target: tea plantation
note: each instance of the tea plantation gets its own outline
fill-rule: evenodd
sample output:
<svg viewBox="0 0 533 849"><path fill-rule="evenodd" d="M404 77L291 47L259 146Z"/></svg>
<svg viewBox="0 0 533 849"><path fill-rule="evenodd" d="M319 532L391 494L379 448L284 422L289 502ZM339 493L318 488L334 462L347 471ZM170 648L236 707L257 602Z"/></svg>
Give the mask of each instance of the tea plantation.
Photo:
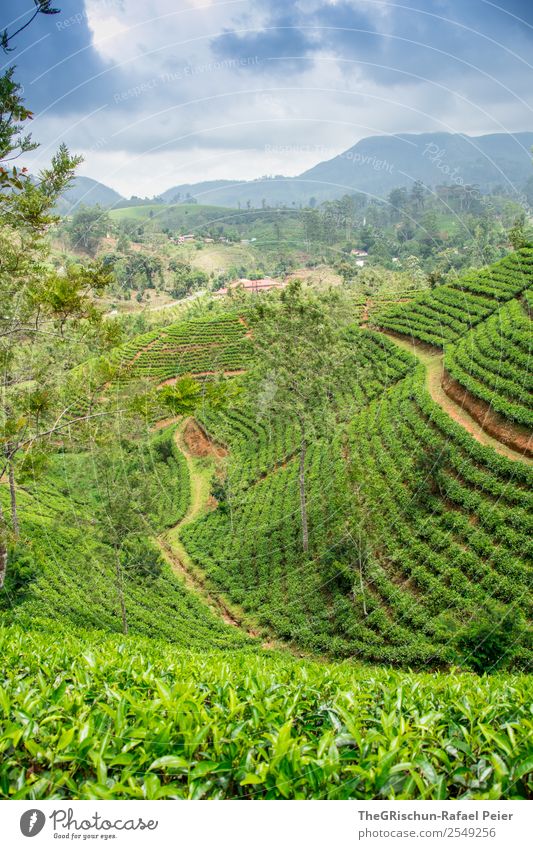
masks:
<svg viewBox="0 0 533 849"><path fill-rule="evenodd" d="M531 371L532 345L531 320L529 301L532 293L529 289L522 300L514 299L504 304L489 318L464 337L447 348L445 366L449 374L474 396L489 404L494 411L509 421L529 428L533 428L533 384Z"/></svg>
<svg viewBox="0 0 533 849"><path fill-rule="evenodd" d="M425 343L441 347L457 340L498 310L500 305L515 298L530 287L533 275L533 248L523 248L489 267L463 276L453 284L439 286L433 291L424 293L406 304L400 304L384 309L375 316L375 321L380 327L415 338Z"/></svg>
<svg viewBox="0 0 533 849"><path fill-rule="evenodd" d="M32 539L31 547L21 542L11 553L12 560L4 591L0 597L0 621L20 624L23 628L39 626L49 629L80 627L115 632L121 632L116 586L115 554L92 516L102 493L103 485L89 455L74 455L58 455L52 469L19 495L23 538ZM149 472L148 483L153 489L158 513L146 515L146 525L121 555L123 561L124 591L130 633L148 637L157 636L178 646L193 648L241 646L251 642L243 633L223 623L196 595L187 589L162 558L153 538L159 531L176 523L185 513L190 496L187 465L176 448L170 428L140 446L135 456L117 456L116 462L123 473L124 498L133 498L129 482L135 474ZM7 501L4 487L0 494Z"/></svg>
<svg viewBox="0 0 533 849"><path fill-rule="evenodd" d="M306 799L448 799L527 799L533 790L531 752L533 682L530 677L509 674L481 678L469 673L416 674L348 663L323 665L269 652L254 656L248 653L181 652L162 642L84 633L55 635L0 628L0 649L3 660L0 682L0 796L16 799Z"/></svg>
<svg viewBox="0 0 533 849"><path fill-rule="evenodd" d="M18 487L20 539L10 543L8 572L0 603L0 797L22 799L196 799L247 798L526 799L533 795L532 725L532 466L483 445L431 398L423 365L383 332L358 328L356 309L342 335L341 381L328 391L327 427L318 419L303 460L297 407L274 416L268 411L276 382L253 383L253 334L259 331L247 313L207 313L141 335L112 351L100 371L84 364L65 379L73 410L100 410L141 378L153 388L186 374L203 380L222 373L236 390L229 404L201 403L189 443L178 416L160 410L158 431L152 416L141 435L118 432L94 452L74 442L53 454L40 474L23 476ZM526 247L487 269L371 315L375 327L445 349L445 369L462 386L520 428L531 427L529 361L533 250ZM302 546L301 478L306 477L309 548ZM0 500L9 515L9 488L2 481Z"/></svg>

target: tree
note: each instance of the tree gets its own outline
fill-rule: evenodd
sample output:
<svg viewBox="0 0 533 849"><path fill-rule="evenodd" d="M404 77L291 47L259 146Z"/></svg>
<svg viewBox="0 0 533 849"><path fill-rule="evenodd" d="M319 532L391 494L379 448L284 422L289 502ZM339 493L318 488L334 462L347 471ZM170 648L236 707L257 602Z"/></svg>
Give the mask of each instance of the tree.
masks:
<svg viewBox="0 0 533 849"><path fill-rule="evenodd" d="M57 434L86 417L75 413L72 401L62 406L57 377L63 370L72 337L64 333L68 322L73 332L88 333L91 326L99 323L100 316L94 306L93 293L100 291L109 283L108 272L97 266L87 269L71 266L57 272L46 262L46 232L55 221L54 208L60 195L69 185L80 158L71 156L63 144L52 159L51 165L32 179L25 171L12 164L19 156L37 147L25 130L32 113L25 107L12 67L0 79L0 300L2 307L0 318L0 362L1 366L0 403L0 477L7 475L10 489L11 525L0 508L0 588L4 583L8 562L8 543L19 534L16 475L38 445L41 451ZM43 13L52 13L48 4L36 3ZM8 47L9 39L7 35L3 47Z"/></svg>
<svg viewBox="0 0 533 849"><path fill-rule="evenodd" d="M416 180L413 185L411 192L411 198L415 211L418 212L424 208L425 201L426 195L426 190L423 184L420 180Z"/></svg>
<svg viewBox="0 0 533 849"><path fill-rule="evenodd" d="M0 43L4 52L10 52L13 48L9 45L15 37L29 26L39 14L48 15L53 15L58 14L60 10L51 6L52 0L33 0L35 8L33 12L26 21L17 28L14 32L8 33L7 28L2 32L0 38Z"/></svg>
<svg viewBox="0 0 533 849"><path fill-rule="evenodd" d="M322 226L319 211L313 208L311 209L304 209L301 214L302 222L306 241L308 242L309 250L312 243L319 243L322 239Z"/></svg>
<svg viewBox="0 0 533 849"><path fill-rule="evenodd" d="M159 558L146 546L145 535L153 533L147 518L153 508L153 493L146 485L142 473L135 473L128 466L128 445L126 444L123 451L117 451L115 447L117 440L110 440L109 445L105 445L93 452L93 463L97 475L99 496L94 512L103 540L113 551L116 587L123 633L128 634L127 612L124 588L126 572L158 574Z"/></svg>
<svg viewBox="0 0 533 849"><path fill-rule="evenodd" d="M409 202L407 191L404 187L393 189L389 194L388 199L392 212L392 220L398 220L403 212L407 207Z"/></svg>
<svg viewBox="0 0 533 849"><path fill-rule="evenodd" d="M295 420L299 431L299 474L298 478L303 550L308 552L309 542L306 485L306 461L309 445L313 439L327 434L334 421L334 397L345 376L343 367L347 351L342 335L342 329L351 317L348 302L338 290L315 296L304 292L299 281L292 281L279 297L270 296L255 308L251 321L254 330L252 340L255 352L250 391L254 403L263 415L272 415Z"/></svg>
<svg viewBox="0 0 533 849"><path fill-rule="evenodd" d="M508 234L509 241L511 244L514 250L518 250L528 245L529 243L526 233L526 220L525 213L521 213L515 220L513 225Z"/></svg>
<svg viewBox="0 0 533 849"><path fill-rule="evenodd" d="M193 268L190 263L176 260L172 260L169 265L169 270L173 271L173 276L171 292L174 298L182 298L194 291L197 291L206 287L209 281L208 275L199 269Z"/></svg>
<svg viewBox="0 0 533 849"><path fill-rule="evenodd" d="M74 214L71 222L68 228L69 238L73 248L84 251L94 257L102 240L107 234L110 229L111 225L109 214L99 206L91 207L81 206Z"/></svg>

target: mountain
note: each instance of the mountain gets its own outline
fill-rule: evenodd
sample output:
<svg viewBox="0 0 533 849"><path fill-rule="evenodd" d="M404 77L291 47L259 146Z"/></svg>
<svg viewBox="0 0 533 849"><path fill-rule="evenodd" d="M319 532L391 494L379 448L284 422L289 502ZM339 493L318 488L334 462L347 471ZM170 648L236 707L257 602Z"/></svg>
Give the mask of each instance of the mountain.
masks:
<svg viewBox="0 0 533 849"><path fill-rule="evenodd" d="M268 177L250 181L224 180L178 185L166 191L162 196L166 203L176 203L189 197L203 204L238 207L270 205L307 205L312 197L319 201L329 200L357 190L383 199L394 187L411 186L417 179L430 186L446 184L476 184L483 193L501 187L519 195L533 172L530 150L533 144L533 131L513 134L494 134L475 137L462 134L440 133L408 134L368 137L332 159L320 163L295 177Z"/></svg>
<svg viewBox="0 0 533 849"><path fill-rule="evenodd" d="M57 206L60 214L65 215L69 215L78 205L93 206L99 205L103 207L111 207L125 200L119 193L107 186L93 179L87 177L77 176L73 182L72 186L62 196Z"/></svg>
<svg viewBox="0 0 533 849"><path fill-rule="evenodd" d="M475 137L446 133L429 133L371 137L363 139L353 147L331 160L321 163L300 175L298 179L329 188L353 189L382 195L395 187L411 185L416 179L433 186L446 183L470 184L478 185L482 191L492 190L499 186L519 192L533 172L530 153L533 142L533 133L497 134Z"/></svg>
<svg viewBox="0 0 533 849"><path fill-rule="evenodd" d="M173 187L164 192L160 197L164 201L171 204L183 202L187 202L191 197L203 204L208 204L214 201L205 199L201 195L207 195L211 198L213 193L218 193L223 192L228 189L231 191L240 186L244 186L248 185L247 181L216 180L214 181L208 181L196 184L184 184ZM215 205L225 205L219 203Z"/></svg>

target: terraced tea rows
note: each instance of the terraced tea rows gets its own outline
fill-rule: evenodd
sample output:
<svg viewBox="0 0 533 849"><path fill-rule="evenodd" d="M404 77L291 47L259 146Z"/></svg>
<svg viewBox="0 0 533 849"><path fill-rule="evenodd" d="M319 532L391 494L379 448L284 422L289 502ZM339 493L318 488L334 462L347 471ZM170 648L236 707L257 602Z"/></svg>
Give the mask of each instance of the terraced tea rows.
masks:
<svg viewBox="0 0 533 849"><path fill-rule="evenodd" d="M512 299L530 287L533 279L533 249L525 248L508 256L488 268L465 275L455 283L439 287L416 298L409 303L376 312L373 316L374 324L392 331L410 336L432 345L443 347L468 333L474 327L487 318L503 303Z"/></svg>
<svg viewBox="0 0 533 849"><path fill-rule="evenodd" d="M34 541L29 549L23 541L11 552L7 583L0 610L2 620L27 626L51 628L71 627L121 631L121 623L117 596L114 552L102 537L93 517L102 487L88 454L58 456L44 478L19 493L22 538ZM155 636L186 647L231 647L244 645L249 641L243 633L226 625L174 576L149 538L159 531L176 523L184 515L189 499L189 482L186 462L174 444L171 430L166 429L139 447L135 456L116 458L124 468L124 497L129 498L128 479L131 474L142 475L153 493L154 513L146 516L146 528L132 552L123 554L124 595L130 633L142 636ZM8 494L3 486L0 492L5 508Z"/></svg>
<svg viewBox="0 0 533 849"><path fill-rule="evenodd" d="M192 559L201 565L214 587L284 638L315 651L399 660L433 656L434 652L429 640L420 639L387 616L381 616L370 588L363 599L358 591L360 577L355 565L357 544L347 532L347 521L355 510L354 491L348 480L342 434L343 422L414 368L414 360L383 336L352 329L348 333L356 358L345 365L350 381L342 398L338 398L338 434L328 443L319 440L309 453L306 472L311 543L311 557L302 554L298 490L297 431L289 422L279 422L270 433L264 425L246 419L246 411L223 415L217 411L203 416L203 423L216 438L225 441L231 450L224 505L187 529L182 539ZM362 610L375 611L366 620ZM415 641L416 647L403 645Z"/></svg>
<svg viewBox="0 0 533 849"><path fill-rule="evenodd" d="M231 452L229 470L230 485L236 492L256 481L295 456L298 448L298 434L294 423L288 414L283 420L272 420L263 410L261 398L275 391L275 386L267 385L258 389L259 404L254 410L249 406L235 407L226 411L203 409L198 417L206 431L217 441L227 446ZM338 418L347 420L373 398L377 397L385 388L407 374L413 366L410 357L381 335L352 327L347 330L346 335L351 351L344 364L346 389L336 400Z"/></svg>
<svg viewBox="0 0 533 849"><path fill-rule="evenodd" d="M532 528L528 487L533 479L530 469L499 457L476 443L429 398L423 386L423 369L414 375L405 377L382 398L363 408L349 426L349 472L341 433L328 445L317 443L310 454L308 468L311 545L310 558L301 553L296 461L287 454L282 465L271 456L254 483L250 474L243 495L235 489L230 503L188 528L183 540L192 558L202 566L213 585L283 637L312 650L396 662L437 662L452 658L453 633L479 613L502 618L508 606L516 604L530 616L531 546L528 535ZM236 439L235 465L248 465L248 455ZM296 446L279 440L273 445Z"/></svg>
<svg viewBox="0 0 533 849"><path fill-rule="evenodd" d="M533 428L533 379L531 371L533 344L531 319L524 303L516 299L506 304L468 335L447 348L444 364L448 373L475 397L489 404L492 409L509 421Z"/></svg>
<svg viewBox="0 0 533 849"><path fill-rule="evenodd" d="M135 339L115 353L113 363L119 367L122 379L145 377L156 378L163 380L170 379L185 374L192 374L241 369L245 364L250 351L246 343L247 327L234 315L232 316L219 316L211 320L195 320L183 321L159 331L153 331Z"/></svg>
<svg viewBox="0 0 533 849"><path fill-rule="evenodd" d="M521 463L509 461L477 443L432 402L424 388L422 368L399 384L386 399L374 402L356 418L350 429L350 446L355 482L359 488L372 552L366 575L380 598L383 610L410 632L422 634L434 644L436 656L444 651L457 624L485 611L499 621L510 604L530 618L532 564L531 469Z"/></svg>

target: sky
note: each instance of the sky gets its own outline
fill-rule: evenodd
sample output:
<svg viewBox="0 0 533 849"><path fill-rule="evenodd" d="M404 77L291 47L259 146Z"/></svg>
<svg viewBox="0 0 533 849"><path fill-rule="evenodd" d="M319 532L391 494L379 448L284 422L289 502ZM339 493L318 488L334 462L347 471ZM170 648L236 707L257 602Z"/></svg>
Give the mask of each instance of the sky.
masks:
<svg viewBox="0 0 533 849"><path fill-rule="evenodd" d="M440 131L474 134L533 131L533 4L530 0L385 0L150 0L57 0L58 15L40 16L12 42L13 50L2 58L3 68L16 65L15 77L22 82L27 106L33 111L32 133L41 146L28 163L33 170L44 166L61 141L85 158L79 172L105 183L126 196L153 196L175 185L214 179L249 179L274 174L294 175L353 146L360 138L381 134ZM1 0L0 28L12 33L31 16L34 0Z"/></svg>

